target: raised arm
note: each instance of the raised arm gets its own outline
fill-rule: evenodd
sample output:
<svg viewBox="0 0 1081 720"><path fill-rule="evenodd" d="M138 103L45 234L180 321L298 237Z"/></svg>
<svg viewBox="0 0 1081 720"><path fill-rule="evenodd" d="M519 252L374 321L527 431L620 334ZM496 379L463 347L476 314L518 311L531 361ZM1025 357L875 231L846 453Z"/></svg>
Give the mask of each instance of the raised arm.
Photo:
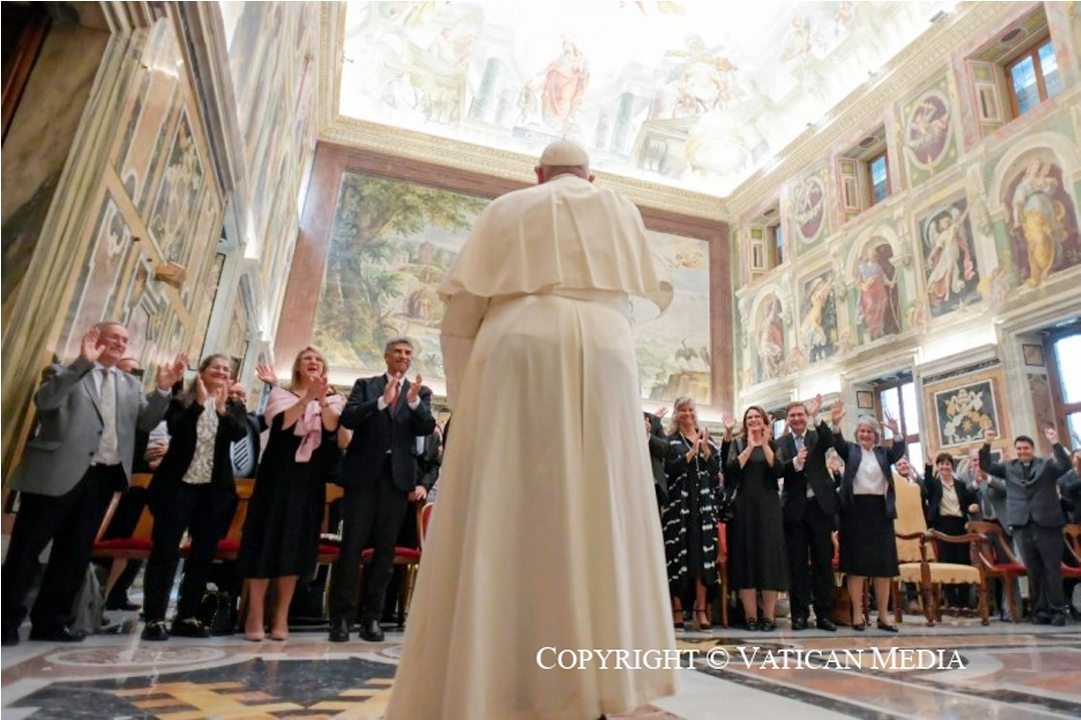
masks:
<svg viewBox="0 0 1081 720"><path fill-rule="evenodd" d="M1003 481L1006 477L1006 464L993 462L991 454L991 443L996 437L994 430L987 429L985 432L985 441L980 449L979 460L979 468L991 476L1003 479Z"/></svg>

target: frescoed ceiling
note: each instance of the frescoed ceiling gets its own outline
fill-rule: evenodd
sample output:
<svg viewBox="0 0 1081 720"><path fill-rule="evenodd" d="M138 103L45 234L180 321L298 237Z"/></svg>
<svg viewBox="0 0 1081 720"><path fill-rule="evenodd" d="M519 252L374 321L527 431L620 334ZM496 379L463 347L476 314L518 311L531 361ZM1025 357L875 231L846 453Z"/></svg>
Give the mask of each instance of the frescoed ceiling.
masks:
<svg viewBox="0 0 1081 720"><path fill-rule="evenodd" d="M839 101L875 76L888 61L930 27L936 16L953 8L955 1L895 2L349 2L345 13L337 115L535 157L547 142L563 137L575 138L590 150L594 166L614 174L720 197L726 196L808 127L821 122Z"/></svg>

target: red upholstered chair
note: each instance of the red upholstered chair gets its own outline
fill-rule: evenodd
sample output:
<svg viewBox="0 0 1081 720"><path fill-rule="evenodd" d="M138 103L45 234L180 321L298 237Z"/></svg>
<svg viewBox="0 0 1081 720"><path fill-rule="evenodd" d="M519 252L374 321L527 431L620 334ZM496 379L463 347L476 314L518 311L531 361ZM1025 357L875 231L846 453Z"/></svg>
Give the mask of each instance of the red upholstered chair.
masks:
<svg viewBox="0 0 1081 720"><path fill-rule="evenodd" d="M716 562L718 575L719 584L721 589L721 626L725 628L729 627L728 614L728 601L729 589L727 573L727 542L726 525L722 522L718 522L717 528L718 532L718 553Z"/></svg>
<svg viewBox="0 0 1081 720"><path fill-rule="evenodd" d="M96 559L119 559L123 560L138 559L148 559L152 544L153 517L148 508L144 506L131 537L104 540L100 539L111 520L119 500L119 494L115 494L99 530L92 555ZM153 474L132 474L131 479L131 487L148 488Z"/></svg>
<svg viewBox="0 0 1081 720"><path fill-rule="evenodd" d="M1013 579L1026 574L1026 568L1013 553L1006 539L1004 530L996 523L981 521L971 521L966 524L966 533L982 536L983 540L972 542L972 562L980 571L984 578L984 583L988 579L997 578L1003 581L1007 603L1010 609L1012 623L1019 623L1021 618L1021 609L1015 597Z"/></svg>
<svg viewBox="0 0 1081 720"><path fill-rule="evenodd" d="M1061 567L1063 579L1081 579L1081 524L1069 524L1064 527L1063 534L1066 545L1065 557Z"/></svg>

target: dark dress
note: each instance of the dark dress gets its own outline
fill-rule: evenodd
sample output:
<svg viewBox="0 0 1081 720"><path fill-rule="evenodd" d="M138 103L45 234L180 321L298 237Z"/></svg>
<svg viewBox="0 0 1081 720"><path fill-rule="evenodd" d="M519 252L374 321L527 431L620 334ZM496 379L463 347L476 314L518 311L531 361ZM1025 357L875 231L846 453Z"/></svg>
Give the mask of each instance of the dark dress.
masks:
<svg viewBox="0 0 1081 720"><path fill-rule="evenodd" d="M309 462L299 463L294 459L303 437L295 436L293 427L283 430L284 412L272 418L269 440L262 455L244 526L239 559L240 570L245 578L271 578L296 575L306 577L313 573L317 559L320 529L325 502L325 482L330 469L327 464L337 460L336 432L323 430L321 445L313 453Z"/></svg>
<svg viewBox="0 0 1081 720"><path fill-rule="evenodd" d="M746 447L741 441L732 448L725 469L725 481L728 488L738 488L733 522L728 525L728 567L730 586L737 589L787 590L789 586L779 481L783 473L783 464L776 456L773 466L768 465L762 448L755 448L744 467L739 466L738 456Z"/></svg>
<svg viewBox="0 0 1081 720"><path fill-rule="evenodd" d="M685 457L691 446L679 433L669 438L669 447L665 463L667 478L667 500L662 513L662 523L668 578L671 596L686 601L693 599L696 578L710 590L718 584L716 561L718 549L717 518L716 511L719 487L719 474L722 452L711 442L711 455L707 460L701 452L689 464Z"/></svg>

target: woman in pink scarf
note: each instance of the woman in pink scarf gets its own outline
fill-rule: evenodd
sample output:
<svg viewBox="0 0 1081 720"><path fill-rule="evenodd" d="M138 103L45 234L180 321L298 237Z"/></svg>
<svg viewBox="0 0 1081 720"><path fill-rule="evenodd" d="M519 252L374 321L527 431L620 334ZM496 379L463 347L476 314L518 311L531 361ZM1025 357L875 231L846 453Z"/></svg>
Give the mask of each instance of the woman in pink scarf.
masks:
<svg viewBox="0 0 1081 720"><path fill-rule="evenodd" d="M245 522L239 558L241 572L249 581L250 593L245 626L245 639L259 642L265 638L264 601L270 579L276 579L277 596L271 619L271 640L285 640L288 636L288 611L298 578L312 574L315 567L323 509L326 478L338 456L336 434L344 401L328 384L325 358L316 348L308 346L301 351L293 365L291 390L273 387L265 411L270 437L261 459Z"/></svg>

